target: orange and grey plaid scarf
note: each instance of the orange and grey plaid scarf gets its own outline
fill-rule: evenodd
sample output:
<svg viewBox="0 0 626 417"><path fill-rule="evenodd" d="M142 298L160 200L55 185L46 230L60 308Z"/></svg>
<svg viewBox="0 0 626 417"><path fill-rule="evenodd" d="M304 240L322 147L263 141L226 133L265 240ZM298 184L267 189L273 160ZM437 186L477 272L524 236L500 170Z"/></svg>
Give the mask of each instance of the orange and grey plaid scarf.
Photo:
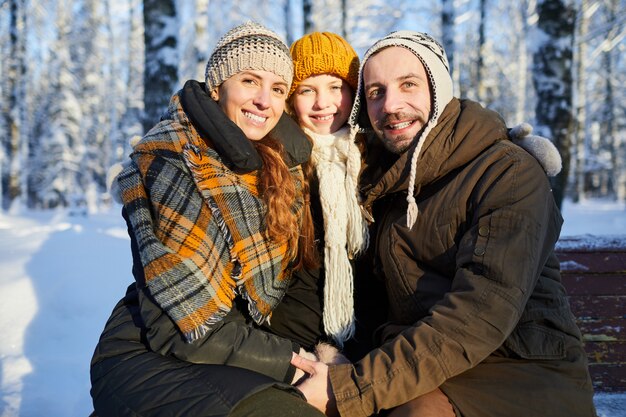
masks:
<svg viewBox="0 0 626 417"><path fill-rule="evenodd" d="M173 319L188 341L193 341L210 331L230 310L237 293L247 300L251 317L258 323L262 323L281 300L289 284L290 278L287 244L277 244L265 236L265 206L257 188L258 170L245 174L235 174L226 167L218 154L202 140L180 105L179 96L175 95L170 104L167 118L157 125L137 144L131 157L133 162L118 176L118 182L131 227L136 237L147 288L161 308ZM298 185L298 195L293 210L300 219L303 203L302 191L303 173L298 165L290 170Z"/></svg>

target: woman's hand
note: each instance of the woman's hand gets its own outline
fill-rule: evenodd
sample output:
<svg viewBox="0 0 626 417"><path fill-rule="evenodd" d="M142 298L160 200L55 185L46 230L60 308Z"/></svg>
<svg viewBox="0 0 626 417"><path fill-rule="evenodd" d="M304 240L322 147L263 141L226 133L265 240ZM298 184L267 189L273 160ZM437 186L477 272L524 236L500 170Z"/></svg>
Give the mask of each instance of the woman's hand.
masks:
<svg viewBox="0 0 626 417"><path fill-rule="evenodd" d="M304 379L296 385L306 397L308 403L312 405L328 416L339 416L334 395L329 381L328 372L329 366L319 361L312 361L302 357L294 353L290 363L310 376Z"/></svg>
<svg viewBox="0 0 626 417"><path fill-rule="evenodd" d="M292 355L292 359L297 356L307 359L314 362L319 360L315 353L307 351L301 347L297 355L295 352ZM304 371L296 367L296 371L294 375L293 379L291 383L292 385L296 385L303 380L306 375Z"/></svg>

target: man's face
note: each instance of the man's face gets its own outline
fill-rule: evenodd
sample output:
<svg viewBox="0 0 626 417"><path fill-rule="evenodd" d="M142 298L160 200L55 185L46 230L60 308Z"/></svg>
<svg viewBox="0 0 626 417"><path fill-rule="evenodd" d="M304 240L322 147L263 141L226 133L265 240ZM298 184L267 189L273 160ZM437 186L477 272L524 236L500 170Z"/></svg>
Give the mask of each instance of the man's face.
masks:
<svg viewBox="0 0 626 417"><path fill-rule="evenodd" d="M366 99L368 116L375 132L389 151L399 154L407 150L417 135L428 121L431 108L431 96L428 78L424 67L420 60L408 49L401 47L388 47L376 53L367 60L363 70L364 90Z"/></svg>

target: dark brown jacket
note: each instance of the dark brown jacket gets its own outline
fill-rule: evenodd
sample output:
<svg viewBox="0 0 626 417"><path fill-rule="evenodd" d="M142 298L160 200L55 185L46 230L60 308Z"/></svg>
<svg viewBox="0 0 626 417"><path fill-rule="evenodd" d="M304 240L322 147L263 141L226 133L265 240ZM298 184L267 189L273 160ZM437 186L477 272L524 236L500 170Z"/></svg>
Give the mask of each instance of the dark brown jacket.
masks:
<svg viewBox="0 0 626 417"><path fill-rule="evenodd" d="M331 383L342 416L364 416L394 407L441 386L463 416L475 415L465 407L462 391L446 390L444 383L484 362L491 356L505 357L504 362L522 364L565 360L569 346L580 349L580 333L573 319L560 278L559 265L553 250L563 220L553 199L548 179L537 161L530 154L508 141L505 124L497 114L472 103L453 99L428 137L418 161L415 194L419 210L417 221L411 229L406 227L408 162L412 149L395 159L381 150L372 151L362 181L366 207L373 210L375 221L375 247L376 261L387 292L388 312L386 324L379 328L379 347L353 365L341 365L330 368ZM578 383L587 405L582 415L590 415L590 386L583 356L571 360L580 372ZM560 384L559 372L539 366L536 383ZM483 410L488 410L491 404L482 404ZM517 415L508 409L504 415ZM552 398L558 402L564 398L557 396ZM477 415L498 415L486 412Z"/></svg>

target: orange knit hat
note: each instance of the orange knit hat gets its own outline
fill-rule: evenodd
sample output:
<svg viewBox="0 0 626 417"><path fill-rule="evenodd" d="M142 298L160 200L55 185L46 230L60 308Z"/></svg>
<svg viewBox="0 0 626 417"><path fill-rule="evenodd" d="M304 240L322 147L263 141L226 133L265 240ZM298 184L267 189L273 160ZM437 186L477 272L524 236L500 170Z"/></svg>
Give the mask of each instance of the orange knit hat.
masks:
<svg viewBox="0 0 626 417"><path fill-rule="evenodd" d="M293 93L299 84L305 79L312 76L324 74L333 74L344 80L356 91L358 83L359 60L355 51L345 39L335 33L327 32L314 32L303 36L292 44L290 50L294 65L294 77L289 96Z"/></svg>

